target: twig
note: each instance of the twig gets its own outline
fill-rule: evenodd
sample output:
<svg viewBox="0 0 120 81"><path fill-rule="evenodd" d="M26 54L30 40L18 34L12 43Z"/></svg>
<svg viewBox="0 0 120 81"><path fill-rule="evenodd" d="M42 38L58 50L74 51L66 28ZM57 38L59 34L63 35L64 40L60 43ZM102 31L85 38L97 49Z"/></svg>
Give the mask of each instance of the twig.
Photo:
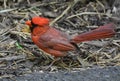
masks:
<svg viewBox="0 0 120 81"><path fill-rule="evenodd" d="M73 1L73 5L72 3L64 10L62 14L53 20L50 24L50 27L52 25L61 18L67 13L70 8L74 6L78 1L79 3L79 0L75 0L77 1Z"/></svg>
<svg viewBox="0 0 120 81"><path fill-rule="evenodd" d="M67 19L72 18L77 16L86 15L105 15L109 17L111 17L113 15L111 14L100 13L94 12L81 12L83 13L79 13L75 15L70 15L72 16L67 17Z"/></svg>
<svg viewBox="0 0 120 81"><path fill-rule="evenodd" d="M97 9L94 5L90 4L96 12L97 13L99 18L101 18L101 15L100 15L98 10Z"/></svg>
<svg viewBox="0 0 120 81"><path fill-rule="evenodd" d="M16 75L10 74L3 74L5 75L1 75L0 78L0 79L3 78L10 78Z"/></svg>
<svg viewBox="0 0 120 81"><path fill-rule="evenodd" d="M16 34L24 38L25 39L28 37L30 37L30 33L22 32L14 31L10 31L11 34Z"/></svg>
<svg viewBox="0 0 120 81"><path fill-rule="evenodd" d="M18 8L14 8L12 9L8 9L2 10L1 9L0 14L3 13L12 11L17 9Z"/></svg>
<svg viewBox="0 0 120 81"><path fill-rule="evenodd" d="M4 0L4 8L8 7L7 6L6 4L7 0Z"/></svg>
<svg viewBox="0 0 120 81"><path fill-rule="evenodd" d="M61 18L66 14L71 7L73 5L70 4L63 12L62 14L53 20L53 21L49 24L52 25Z"/></svg>
<svg viewBox="0 0 120 81"><path fill-rule="evenodd" d="M30 3L31 5L30 0L27 0L27 2L30 6Z"/></svg>
<svg viewBox="0 0 120 81"><path fill-rule="evenodd" d="M104 14L105 12L105 6L98 0L96 0L99 5L103 8Z"/></svg>
<svg viewBox="0 0 120 81"><path fill-rule="evenodd" d="M20 55L18 56L11 56L13 57L9 56L11 57L0 58L0 61L5 61L3 60L7 61L16 60L22 59L25 59L25 56L24 55Z"/></svg>

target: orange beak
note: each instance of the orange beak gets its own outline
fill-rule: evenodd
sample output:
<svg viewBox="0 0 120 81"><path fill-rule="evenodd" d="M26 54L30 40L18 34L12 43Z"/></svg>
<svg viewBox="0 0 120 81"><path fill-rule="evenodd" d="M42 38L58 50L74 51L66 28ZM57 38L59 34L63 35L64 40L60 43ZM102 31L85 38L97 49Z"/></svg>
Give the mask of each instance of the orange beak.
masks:
<svg viewBox="0 0 120 81"><path fill-rule="evenodd" d="M32 26L31 21L29 20L25 22L27 26L28 25L30 28Z"/></svg>

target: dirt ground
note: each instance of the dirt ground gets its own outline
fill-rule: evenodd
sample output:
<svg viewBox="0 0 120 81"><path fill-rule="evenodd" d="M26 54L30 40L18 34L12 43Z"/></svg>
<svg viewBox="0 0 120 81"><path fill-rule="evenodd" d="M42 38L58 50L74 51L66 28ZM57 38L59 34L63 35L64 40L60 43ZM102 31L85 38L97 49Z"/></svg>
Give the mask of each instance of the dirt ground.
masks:
<svg viewBox="0 0 120 81"><path fill-rule="evenodd" d="M119 81L120 79L120 67L107 67L105 68L98 68L92 69L94 68L90 69L84 69L80 71L68 72L62 72L64 71L60 72L52 73L47 73L35 72L31 74L29 74L22 76L16 76L13 78L14 77L8 78L0 79L0 81L76 81L74 80L79 81Z"/></svg>
<svg viewBox="0 0 120 81"><path fill-rule="evenodd" d="M9 78L22 75L29 74L33 72L48 72L69 71L76 70L84 68L104 67L113 66L119 66L120 64L120 17L120 4L119 0L65 0L14 0L0 0L0 78ZM50 68L46 69L54 60L55 59L51 56L45 54L35 45L33 43L31 39L29 31L26 28L25 21L30 19L31 17L36 16L40 16L38 15L43 16L48 18L51 20L50 24L51 26L56 28L61 31L65 32L71 35L71 36L74 35L94 29L101 25L107 24L107 23L111 22L115 23L116 26L115 31L116 29L116 34L114 37L105 39L83 42L79 44L79 48L81 49L82 53L77 52L70 52L69 51L68 56L62 58L58 61L55 62ZM79 56L75 55L79 54Z"/></svg>

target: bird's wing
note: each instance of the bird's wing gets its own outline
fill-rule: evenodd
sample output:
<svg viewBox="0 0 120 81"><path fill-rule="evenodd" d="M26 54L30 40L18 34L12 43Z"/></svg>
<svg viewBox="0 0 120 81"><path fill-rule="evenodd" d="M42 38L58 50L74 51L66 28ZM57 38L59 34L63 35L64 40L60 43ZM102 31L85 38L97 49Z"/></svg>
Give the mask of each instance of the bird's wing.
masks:
<svg viewBox="0 0 120 81"><path fill-rule="evenodd" d="M57 50L61 51L65 51L74 50L75 49L73 45L70 43L68 38L64 36L62 36L64 35L60 33L63 33L59 31L54 29L51 29L44 34L40 36L39 42L42 43L43 43L44 47L46 47Z"/></svg>

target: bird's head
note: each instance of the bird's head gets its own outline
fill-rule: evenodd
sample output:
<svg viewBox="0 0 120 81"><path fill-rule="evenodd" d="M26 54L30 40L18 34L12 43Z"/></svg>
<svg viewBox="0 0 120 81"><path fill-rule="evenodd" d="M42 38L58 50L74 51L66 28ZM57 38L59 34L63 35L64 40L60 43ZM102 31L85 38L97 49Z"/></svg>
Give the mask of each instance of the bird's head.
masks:
<svg viewBox="0 0 120 81"><path fill-rule="evenodd" d="M31 20L26 21L26 24L30 27L38 26L43 27L41 26L49 25L49 19L47 18L42 17L38 16L33 17Z"/></svg>
<svg viewBox="0 0 120 81"><path fill-rule="evenodd" d="M34 16L36 17L30 18L32 19L25 22L26 24L27 25L28 25L31 31L32 32L34 28L38 27L42 28L40 27L44 27L48 25L49 25L49 19L47 18L42 17L38 16Z"/></svg>

